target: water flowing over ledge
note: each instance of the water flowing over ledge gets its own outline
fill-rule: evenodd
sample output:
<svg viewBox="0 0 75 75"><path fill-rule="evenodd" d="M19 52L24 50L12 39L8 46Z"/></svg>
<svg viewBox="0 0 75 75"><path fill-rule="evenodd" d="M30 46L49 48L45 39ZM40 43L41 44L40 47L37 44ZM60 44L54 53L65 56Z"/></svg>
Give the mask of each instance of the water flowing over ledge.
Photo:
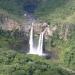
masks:
<svg viewBox="0 0 75 75"><path fill-rule="evenodd" d="M47 55L43 53L43 38L45 31L44 29L44 31L40 33L38 44L37 48L34 48L33 40L34 42L33 37L33 27L32 25L30 32L29 47L30 47L28 55L29 54L33 54L41 56Z"/></svg>

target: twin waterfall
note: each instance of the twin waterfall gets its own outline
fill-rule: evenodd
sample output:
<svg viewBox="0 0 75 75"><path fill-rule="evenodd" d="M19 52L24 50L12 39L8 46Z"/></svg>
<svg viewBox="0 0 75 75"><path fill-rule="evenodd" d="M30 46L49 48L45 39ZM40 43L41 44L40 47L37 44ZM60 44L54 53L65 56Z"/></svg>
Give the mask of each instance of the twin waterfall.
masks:
<svg viewBox="0 0 75 75"><path fill-rule="evenodd" d="M45 55L43 52L43 36L45 31L41 32L39 38L39 40L37 48L34 48L33 37L33 27L32 25L30 32L30 34L29 45L30 47L28 55L29 54L33 54L41 56Z"/></svg>

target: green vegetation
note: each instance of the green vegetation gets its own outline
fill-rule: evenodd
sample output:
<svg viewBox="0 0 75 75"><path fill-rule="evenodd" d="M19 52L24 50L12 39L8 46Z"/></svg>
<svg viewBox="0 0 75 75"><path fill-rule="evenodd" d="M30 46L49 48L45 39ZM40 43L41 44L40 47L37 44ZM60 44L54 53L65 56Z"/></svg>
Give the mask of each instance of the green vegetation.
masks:
<svg viewBox="0 0 75 75"><path fill-rule="evenodd" d="M52 47L48 47L53 50L54 49L58 51L56 51L59 59L59 62L62 63L68 67L75 70L74 65L75 67L75 61L74 63L75 59L74 58L75 54L74 49L75 51L75 0L41 0L41 2L38 7L36 11L35 10L35 15L42 20L49 22L51 26L53 25L57 25L58 27L57 31L52 38L52 41L50 37L51 42L50 40L50 44L49 46L53 45L52 46L54 47L50 48ZM69 25L68 36L67 41L64 41L64 39L62 39L66 36L62 36L64 35L66 30L67 30L67 29ZM62 37L61 40L59 35L62 30L63 34L61 35L63 38Z"/></svg>
<svg viewBox="0 0 75 75"><path fill-rule="evenodd" d="M23 15L26 11L25 12L25 7L30 3L35 5L36 4L37 6L33 15L37 16L41 20L49 22L50 26L57 26L57 30L56 31L53 35L53 36L49 38L50 39L45 41L46 45L46 49L50 52L52 52L55 57L50 59L46 59L45 57L41 57L34 55L28 55L25 53L24 53L28 47L27 44L28 37L26 37L23 33L18 31L19 30L11 31L5 31L1 29L0 30L0 75L75 75L75 73L72 73L72 71L70 71L71 70L75 71L75 0L0 0L0 14L7 15L11 18L16 19L14 20L24 21ZM69 70L68 72L66 68L67 68L71 69ZM64 70L62 67L62 65L65 68ZM23 53L22 51L23 49Z"/></svg>
<svg viewBox="0 0 75 75"><path fill-rule="evenodd" d="M61 23L65 22L64 23L66 22L71 23L75 23L74 18L75 20L75 0L59 0L61 1L57 0L58 1L54 0L0 0L0 9L5 10L9 13L12 14L16 15L17 16L21 16L19 17L23 16L23 15L25 11L25 6L31 3L32 4L36 4L37 6L37 8L35 10L35 16L37 16L41 19L45 20L51 23L52 24Z"/></svg>
<svg viewBox="0 0 75 75"><path fill-rule="evenodd" d="M30 10L32 9L34 12L34 9L32 7L31 9L27 8L29 9L27 10L28 9L26 9L27 5L33 4L31 5L36 5L35 8L40 0L0 0L0 14L1 12L5 14L14 19L19 20L17 19L23 20L24 18L24 16L23 16L26 11L25 10L29 11L28 10ZM2 12L2 11L3 11L4 12ZM19 17L20 17L20 18L19 19Z"/></svg>
<svg viewBox="0 0 75 75"><path fill-rule="evenodd" d="M24 49L26 51L27 48L28 48L28 37L26 35L25 36L23 32L20 32L18 30L15 30L14 32L13 31L5 31L1 29L0 31L0 40L1 42L0 42L0 48L9 48L9 49L14 49L14 50L17 50L20 51ZM22 49L22 48L24 48ZM26 44L26 45L25 44Z"/></svg>
<svg viewBox="0 0 75 75"><path fill-rule="evenodd" d="M16 14L21 15L22 15L23 10L22 9L23 2L24 4L26 0L22 0L22 2L19 0L1 0L0 3L0 8L5 10L9 12L10 13L18 15Z"/></svg>
<svg viewBox="0 0 75 75"><path fill-rule="evenodd" d="M68 68L72 70L75 70L75 57L74 59L75 54L74 47L75 49L74 45L75 45L74 39L75 37L74 35L73 37L74 33L71 35L71 39L67 39L70 40L66 42L63 40L59 40L56 36L57 34L54 35L52 39L53 41L54 44L55 42L55 46L50 48L56 48L54 49L58 48L57 49L56 53L58 51L59 58L55 59L46 59L45 57L41 57L34 55L27 55L27 54L20 51L18 50L21 50L22 39L24 38L21 38L25 36L21 35L23 36L19 36L20 32L17 31L19 30L14 31L13 35L10 34L13 32L7 31L8 32L1 30L0 31L0 42L1 40L0 45L0 75L51 75L49 74L54 75L74 75L75 73L73 74L70 70L70 72L65 69L62 68L63 65L66 68ZM25 45L28 43L24 44Z"/></svg>
<svg viewBox="0 0 75 75"><path fill-rule="evenodd" d="M22 53L22 54L18 52L11 50L0 48L0 75L51 75L49 74L54 75L74 75L71 73L69 73L61 68L57 65L52 63L51 62L50 60L46 60L45 58L37 56L27 55Z"/></svg>
<svg viewBox="0 0 75 75"><path fill-rule="evenodd" d="M49 22L53 24L59 23L57 24L62 23L66 23L64 22L71 23L75 23L74 18L75 20L75 0L59 0L61 1L57 0L58 1L54 0L42 0L42 1L39 6L38 9L37 9L35 14L39 16L40 18Z"/></svg>

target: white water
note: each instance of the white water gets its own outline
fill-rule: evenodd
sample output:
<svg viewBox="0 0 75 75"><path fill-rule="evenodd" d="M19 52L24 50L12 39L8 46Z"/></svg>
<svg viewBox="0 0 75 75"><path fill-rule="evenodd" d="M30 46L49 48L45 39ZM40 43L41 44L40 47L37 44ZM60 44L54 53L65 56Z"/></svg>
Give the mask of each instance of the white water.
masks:
<svg viewBox="0 0 75 75"><path fill-rule="evenodd" d="M30 48L29 52L30 51L29 53L32 53L33 51L33 27L31 27L30 36L29 44Z"/></svg>
<svg viewBox="0 0 75 75"><path fill-rule="evenodd" d="M37 53L40 55L43 55L43 34L45 33L41 32L40 34L39 41L37 49Z"/></svg>
<svg viewBox="0 0 75 75"><path fill-rule="evenodd" d="M30 49L28 54L33 54L40 55L40 56L44 55L43 52L43 36L45 31L41 32L39 38L38 46L35 50L33 43L33 26L31 27L30 36L29 43Z"/></svg>
<svg viewBox="0 0 75 75"><path fill-rule="evenodd" d="M32 26L30 31L30 35L29 44L30 48L29 52L30 54L34 54L34 50L33 43L33 26Z"/></svg>

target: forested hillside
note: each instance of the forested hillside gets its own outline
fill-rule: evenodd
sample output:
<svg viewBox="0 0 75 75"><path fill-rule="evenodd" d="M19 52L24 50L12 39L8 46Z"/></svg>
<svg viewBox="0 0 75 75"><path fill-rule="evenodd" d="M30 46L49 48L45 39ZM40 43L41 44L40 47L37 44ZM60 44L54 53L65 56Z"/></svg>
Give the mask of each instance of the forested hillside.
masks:
<svg viewBox="0 0 75 75"><path fill-rule="evenodd" d="M9 13L12 14L22 16L26 11L31 13L34 12L34 11L37 7L39 2L41 1L39 0L1 0L0 3L0 9L5 10Z"/></svg>
<svg viewBox="0 0 75 75"><path fill-rule="evenodd" d="M0 75L75 75L75 0L0 0ZM46 39L44 36L44 51L48 53L50 55L46 57L44 57L36 55L28 55L27 53L29 49L29 40L30 28L28 32L24 32L21 28L23 28L23 29L25 28L20 26L26 26L29 21L28 20L28 18L30 18L29 20L34 21L30 20L34 17L31 16L33 16L37 18L34 20L41 22L46 22L48 25L48 29L49 27L52 32L52 36L46 36ZM34 29L39 31L41 30L36 27ZM55 30L53 30L53 27L55 27ZM36 36L36 37L40 34L38 34L34 36ZM25 27L26 29L29 27ZM1 28L4 27L4 29ZM25 13L25 17L24 15Z"/></svg>
<svg viewBox="0 0 75 75"><path fill-rule="evenodd" d="M74 23L74 19L75 13L74 15L75 9L75 0L59 0L61 1L57 0L58 1L54 0L8 0L4 1L6 0L1 0L0 3L0 8L5 11L5 10L9 13L11 13L15 15L19 15L24 16L22 15L26 12L32 13L36 14L34 15L37 16L41 19L49 21L51 23L62 23L63 22Z"/></svg>
<svg viewBox="0 0 75 75"><path fill-rule="evenodd" d="M55 22L59 23L63 22L74 23L74 19L75 15L74 12L75 14L75 0L59 0L61 1L57 0L58 1L54 0L42 0L42 1L39 6L37 10L36 9L36 14L41 18L46 20L50 20L48 21L50 22L54 23L52 22L57 23Z"/></svg>

